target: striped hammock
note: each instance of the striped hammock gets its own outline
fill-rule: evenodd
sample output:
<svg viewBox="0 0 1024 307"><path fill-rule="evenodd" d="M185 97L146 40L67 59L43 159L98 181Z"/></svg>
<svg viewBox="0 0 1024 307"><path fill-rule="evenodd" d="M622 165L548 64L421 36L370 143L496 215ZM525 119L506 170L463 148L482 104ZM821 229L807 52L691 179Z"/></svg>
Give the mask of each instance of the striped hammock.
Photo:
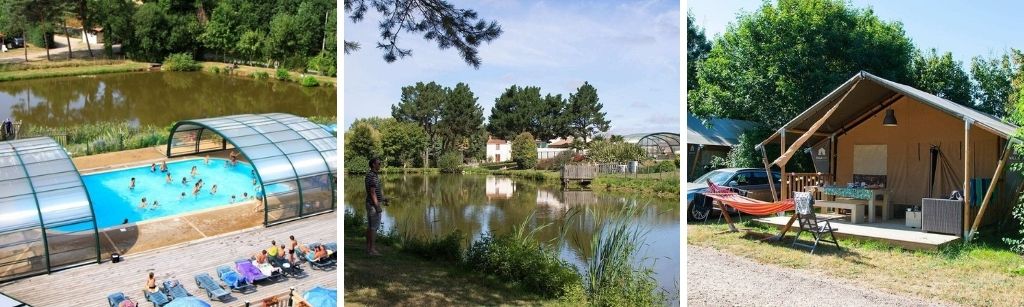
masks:
<svg viewBox="0 0 1024 307"><path fill-rule="evenodd" d="M758 216L768 215L793 210L794 210L794 199L788 199L775 202L767 202L741 196L728 188L717 186L708 180L708 189L703 194L725 205L732 207L741 212Z"/></svg>

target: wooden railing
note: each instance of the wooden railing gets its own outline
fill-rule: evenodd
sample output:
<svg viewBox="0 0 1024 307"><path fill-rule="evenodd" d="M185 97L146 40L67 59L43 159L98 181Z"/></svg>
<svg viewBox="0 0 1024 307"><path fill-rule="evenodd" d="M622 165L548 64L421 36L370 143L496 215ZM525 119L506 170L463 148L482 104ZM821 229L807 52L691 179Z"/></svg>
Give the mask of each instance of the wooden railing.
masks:
<svg viewBox="0 0 1024 307"><path fill-rule="evenodd" d="M821 186L834 183L834 174L812 173L787 173L786 176L787 188L788 194L782 196L785 198L791 198L794 192L803 192L806 186Z"/></svg>

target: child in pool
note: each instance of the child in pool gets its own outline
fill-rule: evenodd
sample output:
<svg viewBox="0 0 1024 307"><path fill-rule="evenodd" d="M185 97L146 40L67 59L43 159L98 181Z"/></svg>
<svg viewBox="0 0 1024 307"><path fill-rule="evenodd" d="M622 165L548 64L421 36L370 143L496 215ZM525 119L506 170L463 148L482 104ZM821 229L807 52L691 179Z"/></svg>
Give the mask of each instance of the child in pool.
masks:
<svg viewBox="0 0 1024 307"><path fill-rule="evenodd" d="M172 177L170 173L168 171L166 174L166 182L167 184L171 184L172 182Z"/></svg>
<svg viewBox="0 0 1024 307"><path fill-rule="evenodd" d="M162 161L162 162L160 170L162 172L168 172L168 169L166 161Z"/></svg>
<svg viewBox="0 0 1024 307"><path fill-rule="evenodd" d="M211 187L210 193L211 195L215 195L217 192L217 188L218 188L216 184L213 184L212 189Z"/></svg>
<svg viewBox="0 0 1024 307"><path fill-rule="evenodd" d="M249 196L247 192L243 192L242 199L245 200L249 200Z"/></svg>
<svg viewBox="0 0 1024 307"><path fill-rule="evenodd" d="M155 173L157 168L156 169L156 165L157 164L153 163L152 162L150 170Z"/></svg>
<svg viewBox="0 0 1024 307"><path fill-rule="evenodd" d="M141 200L139 208L145 208L147 205L147 201L146 197L142 197Z"/></svg>
<svg viewBox="0 0 1024 307"><path fill-rule="evenodd" d="M129 189L132 190L134 190L136 184L136 180L135 177L132 177L130 183Z"/></svg>
<svg viewBox="0 0 1024 307"><path fill-rule="evenodd" d="M180 195L179 200L183 200L186 196L186 192L182 192Z"/></svg>
<svg viewBox="0 0 1024 307"><path fill-rule="evenodd" d="M183 177L181 182L183 185L187 185L188 181L187 177Z"/></svg>
<svg viewBox="0 0 1024 307"><path fill-rule="evenodd" d="M201 190L199 183L197 183L194 185L193 192L194 193L192 193L194 197L198 198L198 196Z"/></svg>
<svg viewBox="0 0 1024 307"><path fill-rule="evenodd" d="M193 166L190 173L193 178L197 176L198 174L197 166Z"/></svg>
<svg viewBox="0 0 1024 307"><path fill-rule="evenodd" d="M206 155L204 159L204 163L205 165L209 165L210 161L210 159L209 155Z"/></svg>
<svg viewBox="0 0 1024 307"><path fill-rule="evenodd" d="M152 205L151 204L150 209L155 209L159 206L158 201L154 201Z"/></svg>
<svg viewBox="0 0 1024 307"><path fill-rule="evenodd" d="M231 202L229 203L233 203L232 204L236 202L236 196L234 195L231 196Z"/></svg>

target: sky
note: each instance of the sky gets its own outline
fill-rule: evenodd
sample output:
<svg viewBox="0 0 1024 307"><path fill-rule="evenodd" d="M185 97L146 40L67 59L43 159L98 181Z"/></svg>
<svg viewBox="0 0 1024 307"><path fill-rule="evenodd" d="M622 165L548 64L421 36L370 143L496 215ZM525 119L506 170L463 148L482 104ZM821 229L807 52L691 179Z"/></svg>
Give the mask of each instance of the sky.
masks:
<svg viewBox="0 0 1024 307"><path fill-rule="evenodd" d="M919 49L926 50L934 48L941 53L952 52L954 59L962 63L965 70L969 70L970 58L980 55L987 57L1002 53L1010 48L1024 49L1024 35L1020 35L1020 29L1024 29L1024 21L1016 13L1024 11L1024 2L1014 1L945 1L941 2L917 0L885 1L880 0L852 0L851 5L861 8L871 7L880 20L901 22L905 32ZM742 11L749 13L753 12L762 5L762 1L756 0L731 1L689 0L686 8L694 15L697 24L704 28L708 37L711 38L725 31L729 23L735 21L737 14Z"/></svg>
<svg viewBox="0 0 1024 307"><path fill-rule="evenodd" d="M479 1L453 0L455 7L473 9L485 20L497 20L504 33L494 41L482 44L478 49L483 63L478 70L465 63L455 49L439 50L434 42L423 39L422 34L401 36L399 47L413 50L413 55L389 64L384 61L380 50L375 48L379 39L378 14L371 9L363 21L356 23L345 19L344 40L360 42L362 49L344 56L344 124L346 128L354 119L375 116L390 117L391 106L399 101L402 87L424 82L435 81L444 86L453 87L460 82L468 83L488 117L496 97L512 85L541 87L541 94L562 94L565 99L586 81L595 87L611 125L610 133L680 132L680 4L675 0L633 1L533 1L496 0Z"/></svg>

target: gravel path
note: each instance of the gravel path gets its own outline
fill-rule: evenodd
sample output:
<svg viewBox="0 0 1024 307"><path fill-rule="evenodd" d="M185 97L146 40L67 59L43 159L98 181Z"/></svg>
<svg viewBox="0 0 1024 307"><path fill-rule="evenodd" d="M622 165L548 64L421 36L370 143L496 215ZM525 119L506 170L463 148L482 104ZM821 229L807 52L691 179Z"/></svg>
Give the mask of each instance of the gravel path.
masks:
<svg viewBox="0 0 1024 307"><path fill-rule="evenodd" d="M756 263L750 260L715 250L711 248L687 245L687 305L692 306L949 306L948 303L941 303L891 294L861 285L851 281L823 275L819 273Z"/></svg>

